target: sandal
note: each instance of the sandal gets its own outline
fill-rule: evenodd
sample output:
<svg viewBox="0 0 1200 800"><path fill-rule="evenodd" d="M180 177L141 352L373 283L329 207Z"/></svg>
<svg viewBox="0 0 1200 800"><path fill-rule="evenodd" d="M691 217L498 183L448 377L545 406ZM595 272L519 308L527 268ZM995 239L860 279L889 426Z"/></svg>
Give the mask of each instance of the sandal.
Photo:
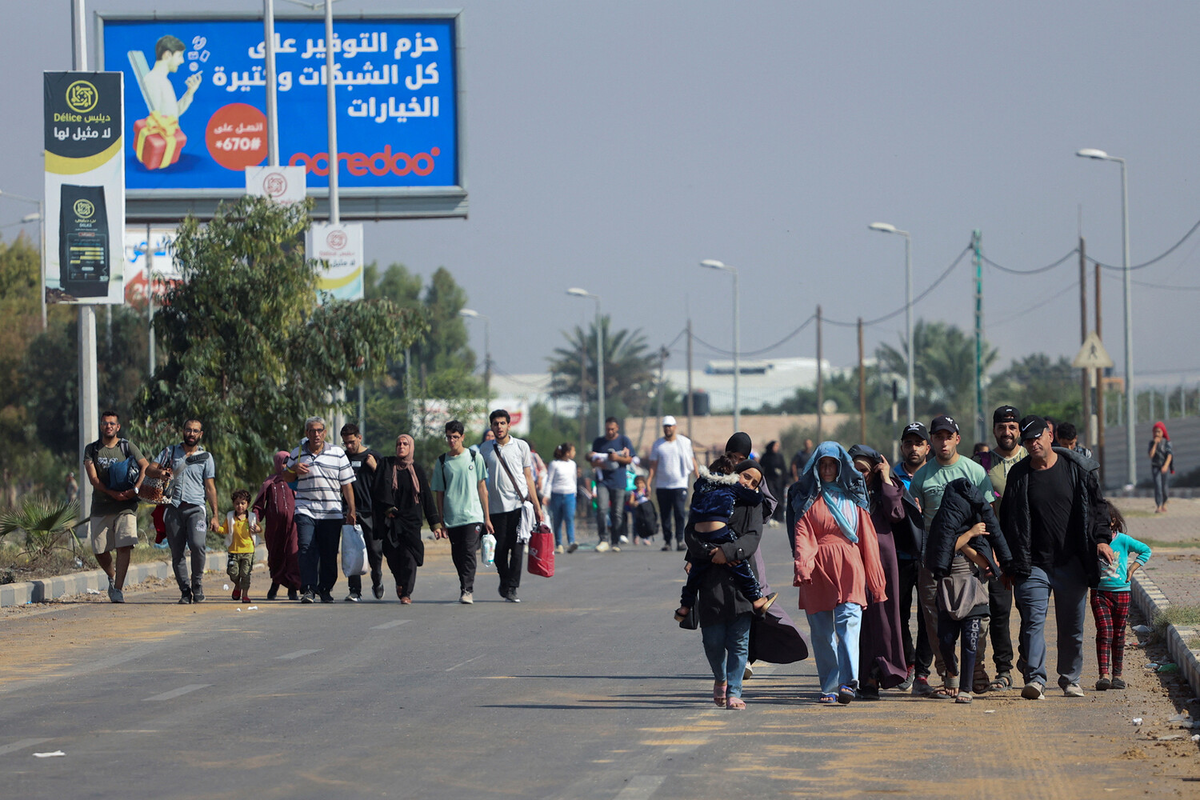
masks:
<svg viewBox="0 0 1200 800"><path fill-rule="evenodd" d="M998 674L987 687L987 691L995 692L1004 691L1012 687L1012 682L1010 674Z"/></svg>
<svg viewBox="0 0 1200 800"><path fill-rule="evenodd" d="M739 697L729 697L727 700L727 709L732 710L744 710L746 706L745 702Z"/></svg>
<svg viewBox="0 0 1200 800"><path fill-rule="evenodd" d="M714 682L713 693L713 698L714 704L718 707L723 708L727 706L727 699L726 695L727 689L727 682Z"/></svg>
<svg viewBox="0 0 1200 800"><path fill-rule="evenodd" d="M817 699L818 704L831 705L838 703L838 695L831 693L827 694L823 694Z"/></svg>
<svg viewBox="0 0 1200 800"><path fill-rule="evenodd" d="M972 693L960 691L958 695L954 698L955 704L970 704L973 700Z"/></svg>
<svg viewBox="0 0 1200 800"><path fill-rule="evenodd" d="M848 684L840 686L837 696L837 702L844 705L848 704L855 698L856 690L854 686Z"/></svg>
<svg viewBox="0 0 1200 800"><path fill-rule="evenodd" d="M928 697L932 699L943 700L951 700L956 699L959 693L959 689L952 689L945 686L942 686L933 691Z"/></svg>

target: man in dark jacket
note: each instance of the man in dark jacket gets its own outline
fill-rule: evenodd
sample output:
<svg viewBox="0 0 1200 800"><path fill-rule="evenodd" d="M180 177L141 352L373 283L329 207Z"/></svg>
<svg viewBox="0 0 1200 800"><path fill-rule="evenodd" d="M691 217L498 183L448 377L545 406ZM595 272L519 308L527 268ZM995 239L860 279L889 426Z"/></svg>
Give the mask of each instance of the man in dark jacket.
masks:
<svg viewBox="0 0 1200 800"><path fill-rule="evenodd" d="M1001 528L1012 554L1012 573L1004 579L1015 583L1014 597L1021 618L1018 665L1026 681L1021 695L1027 699L1041 699L1047 679L1044 625L1051 591L1055 597L1059 684L1067 697L1083 697L1079 683L1083 658L1083 635L1088 587L1099 585L1101 558L1110 563L1116 558L1108 544L1111 538L1106 507L1097 478L1098 464L1074 452L1053 446L1052 431L1042 418L1031 414L1020 420L1021 439L1030 456L1011 468L1000 511Z"/></svg>

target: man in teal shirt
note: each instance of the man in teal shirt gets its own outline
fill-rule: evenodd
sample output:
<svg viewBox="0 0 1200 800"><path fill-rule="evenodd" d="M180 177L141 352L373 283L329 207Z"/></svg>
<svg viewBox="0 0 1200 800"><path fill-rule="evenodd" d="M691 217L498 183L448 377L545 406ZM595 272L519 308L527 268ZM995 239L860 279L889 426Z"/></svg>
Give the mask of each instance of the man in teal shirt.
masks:
<svg viewBox="0 0 1200 800"><path fill-rule="evenodd" d="M993 497L992 485L983 467L972 459L963 457L956 451L961 439L957 423L950 416L942 415L932 419L929 430L934 458L914 472L910 486L910 493L920 503L925 530L929 532L933 520L941 504L945 486L956 478L967 478L988 498ZM936 579L924 564L923 559L917 580L922 614L932 638L937 672L944 677L944 670L936 640L938 617L936 601ZM927 681L917 678L913 685L913 693L920 696L931 696L936 692ZM963 681L971 681L973 676L963 676Z"/></svg>

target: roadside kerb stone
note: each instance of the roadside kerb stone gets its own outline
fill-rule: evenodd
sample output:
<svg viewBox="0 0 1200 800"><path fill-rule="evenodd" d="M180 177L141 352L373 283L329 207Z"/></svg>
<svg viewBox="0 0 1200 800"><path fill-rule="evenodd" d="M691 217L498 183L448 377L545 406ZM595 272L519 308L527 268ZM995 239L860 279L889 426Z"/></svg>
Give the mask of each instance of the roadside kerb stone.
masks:
<svg viewBox="0 0 1200 800"><path fill-rule="evenodd" d="M60 597L86 593L89 589L104 592L108 586L107 575L100 569L90 571L0 586L0 608L54 600ZM169 579L174 576L169 562L162 561L130 565L127 573L126 585L138 584L151 577ZM205 570L225 572L227 556L224 551L207 553Z"/></svg>
<svg viewBox="0 0 1200 800"><path fill-rule="evenodd" d="M1166 633L1168 651L1196 695L1200 697L1200 651L1189 648L1188 643L1200 635L1200 627L1169 624ZM1131 581L1135 604L1151 624L1158 613L1165 612L1170 605L1170 601L1151 578L1140 571L1133 576Z"/></svg>

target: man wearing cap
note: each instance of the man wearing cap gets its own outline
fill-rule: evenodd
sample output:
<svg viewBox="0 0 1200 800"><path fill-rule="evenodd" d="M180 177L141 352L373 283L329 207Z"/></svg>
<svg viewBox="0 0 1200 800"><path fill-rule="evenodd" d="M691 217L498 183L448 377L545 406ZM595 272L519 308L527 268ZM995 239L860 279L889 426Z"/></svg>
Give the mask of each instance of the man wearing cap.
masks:
<svg viewBox="0 0 1200 800"><path fill-rule="evenodd" d="M654 489L660 512L663 536L663 551L671 550L672 531L676 532L676 550L686 550L683 537L686 509L686 502L690 477L698 471L691 440L677 433L677 421L669 415L662 418L663 436L657 439L652 446L649 459L647 485Z"/></svg>
<svg viewBox="0 0 1200 800"><path fill-rule="evenodd" d="M1059 684L1066 697L1083 697L1079 683L1083 659L1083 636L1088 589L1099 584L1101 572L1100 559L1110 564L1116 559L1109 545L1111 535L1106 504L1097 479L1098 463L1070 450L1053 446L1053 434L1044 419L1033 414L1020 419L1020 439L1030 455L1010 469L1000 509L1000 526L1013 554L1012 574L1003 578L1014 587L1014 598L1021 617L1018 666L1024 678L1023 698L1042 699L1047 679L1044 627L1050 595L1055 595Z"/></svg>
<svg viewBox="0 0 1200 800"><path fill-rule="evenodd" d="M945 486L955 479L966 478L986 497L993 497L992 487L984 468L971 459L962 457L956 450L961 440L957 423L948 415L939 415L932 420L929 429L934 458L916 471L910 485L910 492L920 504L925 531L929 530L941 504ZM922 613L925 618L927 633L936 637L938 614L936 599L936 581L931 571L923 564L919 567L918 584ZM934 691L927 681L918 678L914 681L912 693L921 696L934 696ZM939 674L944 675L944 665L936 664ZM939 648L935 646L933 650L936 655Z"/></svg>
<svg viewBox="0 0 1200 800"><path fill-rule="evenodd" d="M942 671L940 649L927 627L924 613L919 610L917 614L917 634L914 642L910 622L913 596L917 591L924 531L923 520L914 512L907 521L911 536L896 536L898 572L898 600L900 608L902 638L910 675L897 688L909 690L917 678L921 678L927 687L931 667L936 663L938 671ZM929 437L924 424L914 421L905 426L902 433L901 448L901 461L892 468L893 477L904 487L906 497L911 498L909 491L913 475L926 463L930 452Z"/></svg>

